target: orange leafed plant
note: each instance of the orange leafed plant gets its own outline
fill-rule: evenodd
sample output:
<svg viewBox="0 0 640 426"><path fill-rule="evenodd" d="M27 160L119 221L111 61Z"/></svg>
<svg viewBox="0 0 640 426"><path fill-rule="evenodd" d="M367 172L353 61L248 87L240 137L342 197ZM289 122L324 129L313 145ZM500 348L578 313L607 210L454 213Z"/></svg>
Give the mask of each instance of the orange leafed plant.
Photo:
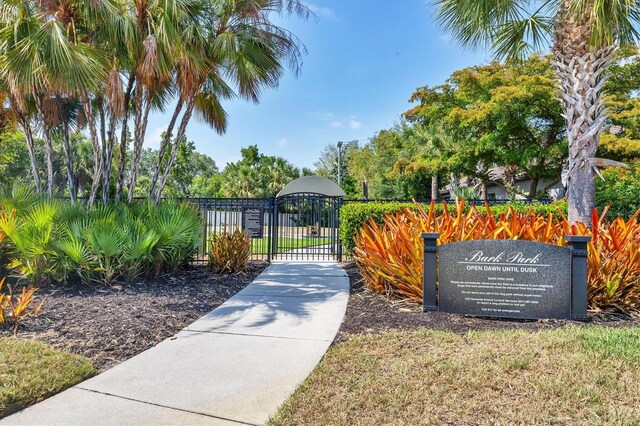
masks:
<svg viewBox="0 0 640 426"><path fill-rule="evenodd" d="M0 292L0 324L1 325L7 322L11 324L13 328L13 332L16 333L19 325L23 320L30 316L34 316L38 315L42 308L43 302L36 304L35 294L37 289L32 287L28 288L23 287L20 294L14 295L11 286L8 285L8 294ZM0 279L0 291L5 283L5 278Z"/></svg>
<svg viewBox="0 0 640 426"><path fill-rule="evenodd" d="M565 235L591 235L593 240L589 243L588 264L588 294L589 306L592 311L615 310L631 314L640 313L640 225L637 220L638 213L628 220L617 218L610 222L605 220L607 209L600 214L595 210L592 217L593 231L583 224L572 225L560 211L557 215L520 214L510 208L496 220L486 204L487 214L480 213L474 206L464 214L464 201L460 201L451 211L445 203L442 214L436 214L433 202L427 211L418 207L418 211L406 209L386 216L381 226L372 220L364 224L355 241L354 258L368 287L381 293L405 296L418 302L422 300L423 245L420 234L424 232L439 232L438 244L479 239L520 239L565 246Z"/></svg>

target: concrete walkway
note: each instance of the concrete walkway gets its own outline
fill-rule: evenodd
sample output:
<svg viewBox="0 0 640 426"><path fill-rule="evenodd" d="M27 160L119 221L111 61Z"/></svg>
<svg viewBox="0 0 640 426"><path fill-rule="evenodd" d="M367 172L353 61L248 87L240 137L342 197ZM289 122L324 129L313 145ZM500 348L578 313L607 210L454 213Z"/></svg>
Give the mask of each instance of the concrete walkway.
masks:
<svg viewBox="0 0 640 426"><path fill-rule="evenodd" d="M99 375L55 396L0 421L0 425L205 425L262 424L308 375L320 360L334 338L344 315L349 294L349 283L345 271L334 263L274 262L255 281L222 305L171 338Z"/></svg>

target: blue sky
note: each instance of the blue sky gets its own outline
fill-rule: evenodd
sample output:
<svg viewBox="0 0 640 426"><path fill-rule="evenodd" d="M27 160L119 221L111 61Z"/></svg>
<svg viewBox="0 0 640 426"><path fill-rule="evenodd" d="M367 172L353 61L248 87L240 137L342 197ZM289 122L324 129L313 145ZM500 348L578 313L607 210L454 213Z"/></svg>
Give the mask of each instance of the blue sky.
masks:
<svg viewBox="0 0 640 426"><path fill-rule="evenodd" d="M410 106L407 99L418 86L441 84L453 71L467 66L485 63L491 58L484 52L474 52L462 48L443 33L434 20L432 7L427 0L314 0L308 3L319 19L305 21L291 17L278 17L277 22L297 35L307 47L308 53L305 57L301 75L297 79L288 71L277 90L265 91L259 105L239 100L228 101L225 105L230 117L227 134L219 136L208 126L193 118L187 130L187 137L195 142L197 150L212 157L222 170L225 164L240 159L240 148L256 143L264 154L284 156L298 167L312 167L324 146L342 140L365 139L382 129L391 127ZM170 117L157 113L150 117L145 146L156 147Z"/></svg>

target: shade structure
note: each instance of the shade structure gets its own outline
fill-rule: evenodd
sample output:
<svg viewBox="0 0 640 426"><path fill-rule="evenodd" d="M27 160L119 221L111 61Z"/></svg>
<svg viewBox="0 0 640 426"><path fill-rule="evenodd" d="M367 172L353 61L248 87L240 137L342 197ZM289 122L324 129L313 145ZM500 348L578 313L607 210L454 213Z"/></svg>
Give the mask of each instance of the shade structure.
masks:
<svg viewBox="0 0 640 426"><path fill-rule="evenodd" d="M276 197L282 197L294 194L302 193L317 194L332 197L343 197L347 194L334 182L325 178L317 176L304 176L290 182L278 193Z"/></svg>

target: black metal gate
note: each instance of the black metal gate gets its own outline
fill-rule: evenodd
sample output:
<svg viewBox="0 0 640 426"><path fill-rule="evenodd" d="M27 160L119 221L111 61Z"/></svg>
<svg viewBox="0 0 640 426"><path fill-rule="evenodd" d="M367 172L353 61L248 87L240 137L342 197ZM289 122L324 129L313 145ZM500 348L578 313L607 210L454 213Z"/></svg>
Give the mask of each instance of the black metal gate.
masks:
<svg viewBox="0 0 640 426"><path fill-rule="evenodd" d="M341 199L336 197L329 197L316 194L298 193L279 198L250 199L246 198L191 198L190 202L199 206L204 220L204 226L202 239L203 243L195 260L198 264L206 262L208 257L210 236L241 229L252 235L252 259L261 260L341 261L342 249L339 238L339 214Z"/></svg>
<svg viewBox="0 0 640 426"><path fill-rule="evenodd" d="M298 193L275 199L273 235L273 258L279 260L298 260L321 261L341 260L341 248L338 229L340 198L330 197L315 194Z"/></svg>

